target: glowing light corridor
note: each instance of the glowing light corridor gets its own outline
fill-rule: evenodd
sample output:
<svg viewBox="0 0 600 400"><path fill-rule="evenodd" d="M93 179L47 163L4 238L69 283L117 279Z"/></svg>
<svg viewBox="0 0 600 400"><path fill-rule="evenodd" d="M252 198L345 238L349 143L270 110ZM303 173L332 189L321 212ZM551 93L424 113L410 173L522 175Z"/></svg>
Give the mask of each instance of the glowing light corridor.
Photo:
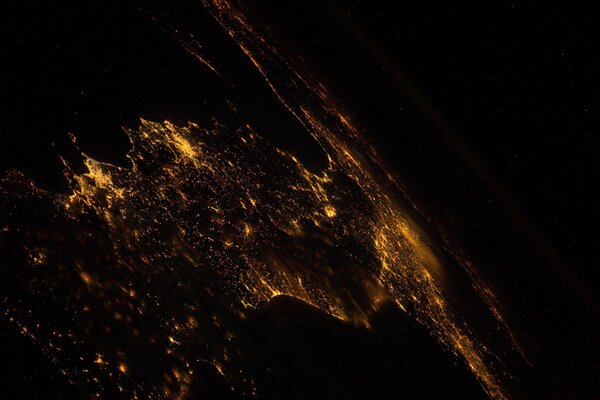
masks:
<svg viewBox="0 0 600 400"><path fill-rule="evenodd" d="M296 155L272 145L249 125L233 127L192 121L186 126L141 120L138 128L125 130L132 144L129 168L106 164L82 154L87 171L79 174L65 161L65 174L73 190L69 196L44 191L17 171L0 180L1 212L8 217L0 228L0 253L24 261L20 268L3 265L2 282L11 282L1 298L4 316L19 327L22 333L39 345L70 380L86 386L100 397L123 392L134 398L185 398L198 372L195 366L199 360L210 364L237 390L253 392L253 383L234 361L243 350L236 341L237 329L249 309L280 294L296 297L340 319L368 327L369 318L383 301L392 301L424 325L450 350L461 356L492 398L501 399L509 397L501 383L505 373L489 361L494 358L456 317L435 277L443 268L423 233L394 198L403 194L344 112L320 83L302 71L298 62L260 34L232 2L207 0L204 4L248 56L282 102L320 145L329 166L315 171ZM503 321L491 292L478 280L473 283L502 325ZM52 315L40 315L41 310L53 309Z"/></svg>

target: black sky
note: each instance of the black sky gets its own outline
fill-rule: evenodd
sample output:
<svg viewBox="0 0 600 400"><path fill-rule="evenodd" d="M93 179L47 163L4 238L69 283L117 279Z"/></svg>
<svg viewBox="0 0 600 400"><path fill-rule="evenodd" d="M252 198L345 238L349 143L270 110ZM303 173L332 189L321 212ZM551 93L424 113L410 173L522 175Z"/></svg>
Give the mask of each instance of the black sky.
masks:
<svg viewBox="0 0 600 400"><path fill-rule="evenodd" d="M576 265L583 278L598 282L598 250L599 196L597 190L599 171L600 87L599 83L600 57L597 23L598 13L590 3L582 2L409 2L393 6L385 2L348 1L341 7L375 44L380 46L446 120L453 130L502 183L553 246L570 262Z"/></svg>

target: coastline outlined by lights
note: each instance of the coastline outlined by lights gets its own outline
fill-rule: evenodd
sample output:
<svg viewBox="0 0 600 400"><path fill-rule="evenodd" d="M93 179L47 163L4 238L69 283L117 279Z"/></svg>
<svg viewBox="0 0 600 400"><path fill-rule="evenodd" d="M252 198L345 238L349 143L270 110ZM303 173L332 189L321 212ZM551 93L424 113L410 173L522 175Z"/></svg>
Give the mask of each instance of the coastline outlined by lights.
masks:
<svg viewBox="0 0 600 400"><path fill-rule="evenodd" d="M511 376L489 360L496 358L457 317L435 276L444 268L428 237L394 197L405 195L333 96L314 78L300 71L295 58L282 57L283 51L250 23L239 5L225 0L204 0L204 6L244 52L288 111L321 147L327 166L317 170L294 153L274 146L250 125L203 124L204 115L186 125L140 119L139 127L124 129L130 140L129 168L104 163L82 153L86 172L78 172L65 160L65 176L72 190L69 195L45 191L16 171L0 179L1 211L6 217L0 229L0 254L21 260L23 265L4 266L3 277L12 283L1 295L4 316L39 346L68 378L101 397L125 392L133 398L187 398L200 361L210 364L237 390L254 392L253 382L235 362L245 351L236 339L248 311L280 294L300 299L339 319L368 328L370 317L382 302L392 301L427 328L443 345L462 358L492 399L510 398L502 382ZM507 328L492 291L478 278L475 267L462 260L475 288L501 327ZM197 58L193 41L183 47ZM288 82L284 89L276 79ZM212 64L201 61L217 74Z"/></svg>

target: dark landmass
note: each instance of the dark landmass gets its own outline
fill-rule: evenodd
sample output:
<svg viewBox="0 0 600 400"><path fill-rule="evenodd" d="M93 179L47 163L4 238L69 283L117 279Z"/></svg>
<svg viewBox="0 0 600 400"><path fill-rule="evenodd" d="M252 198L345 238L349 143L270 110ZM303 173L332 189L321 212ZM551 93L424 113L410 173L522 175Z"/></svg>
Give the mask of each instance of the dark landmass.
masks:
<svg viewBox="0 0 600 400"><path fill-rule="evenodd" d="M356 327L325 315L321 311L293 298L278 296L249 315L247 328L250 333L246 338L251 362L249 366L259 399L397 399L400 392L405 399L482 399L486 397L479 384L461 360L441 348L426 330L393 305L386 305L372 319L372 330ZM83 397L35 345L12 327L4 323L0 328L0 341L11 346L0 346L0 363L2 394L14 399L77 399ZM207 365L193 388L193 398L240 399L247 397L233 393L223 378Z"/></svg>

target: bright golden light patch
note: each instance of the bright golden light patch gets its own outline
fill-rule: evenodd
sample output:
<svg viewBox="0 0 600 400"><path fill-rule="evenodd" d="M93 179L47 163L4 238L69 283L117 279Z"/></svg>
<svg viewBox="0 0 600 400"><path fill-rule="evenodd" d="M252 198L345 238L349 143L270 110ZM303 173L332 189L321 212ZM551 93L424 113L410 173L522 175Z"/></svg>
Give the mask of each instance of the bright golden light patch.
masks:
<svg viewBox="0 0 600 400"><path fill-rule="evenodd" d="M330 205L327 205L324 207L325 215L326 213L327 217L332 218L336 216L337 214L336 209L332 206Z"/></svg>
<svg viewBox="0 0 600 400"><path fill-rule="evenodd" d="M89 274L85 272L81 272L80 274L81 278L86 285L90 285L93 283L93 279L92 278Z"/></svg>
<svg viewBox="0 0 600 400"><path fill-rule="evenodd" d="M124 374L128 373L127 372L127 367L124 363L120 363L118 367L119 371Z"/></svg>

